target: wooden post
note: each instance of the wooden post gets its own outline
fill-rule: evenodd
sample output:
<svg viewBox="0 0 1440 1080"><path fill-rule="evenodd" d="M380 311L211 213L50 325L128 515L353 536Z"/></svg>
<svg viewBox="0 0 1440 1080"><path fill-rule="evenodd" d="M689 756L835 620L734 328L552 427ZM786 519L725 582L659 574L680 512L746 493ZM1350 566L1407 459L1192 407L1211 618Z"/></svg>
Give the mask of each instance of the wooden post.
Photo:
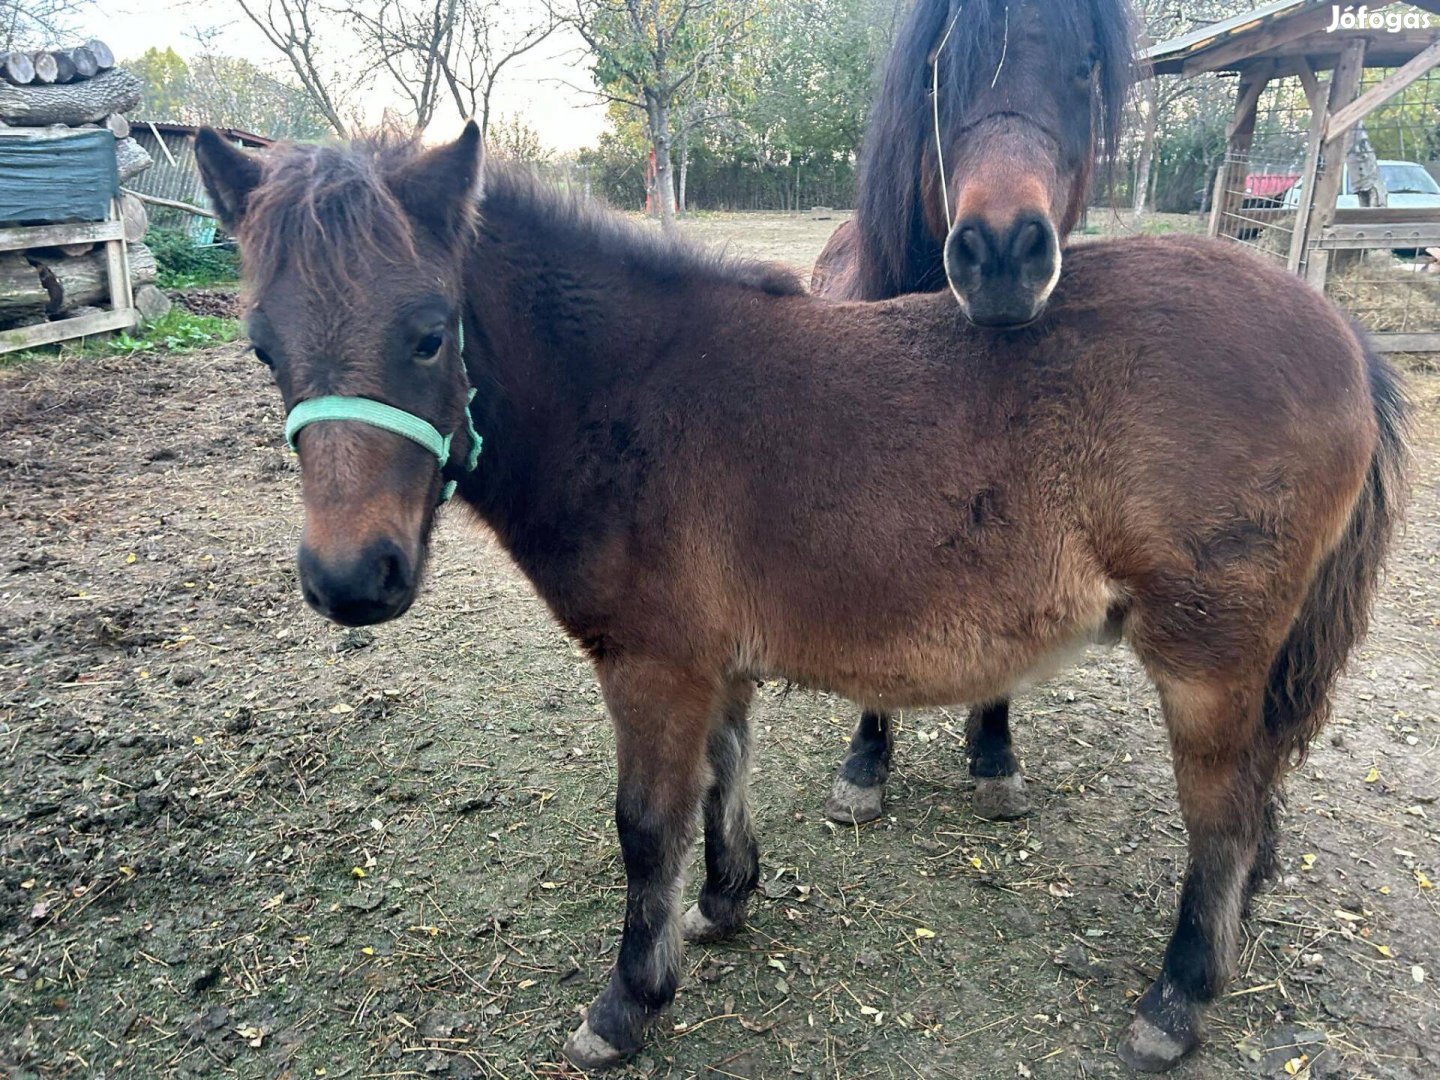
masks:
<svg viewBox="0 0 1440 1080"><path fill-rule="evenodd" d="M1246 168L1244 160L1252 145L1260 97L1274 70L1273 63L1265 62L1242 70L1237 94L1235 111L1227 130L1226 156L1218 172L1210 219L1209 235L1213 237L1228 235L1225 218L1243 203L1243 193L1238 199L1233 193L1232 177L1236 170ZM1243 189L1243 173L1240 187Z"/></svg>
<svg viewBox="0 0 1440 1080"><path fill-rule="evenodd" d="M1338 137L1325 140L1321 150L1318 175L1312 187L1312 196L1308 207L1302 207L1297 220L1297 229L1303 226L1306 236L1304 243L1320 235L1333 221L1344 175L1348 130L1341 132ZM1366 43L1364 38L1355 38L1347 44L1330 81L1327 112L1331 116L1354 100L1358 93L1363 72ZM1306 267L1306 280L1323 292L1329 264L1329 252L1316 248L1311 254Z"/></svg>
<svg viewBox="0 0 1440 1080"><path fill-rule="evenodd" d="M1321 86L1307 63L1302 60L1301 78L1312 112L1306 155L1299 184L1295 218L1292 229L1292 239L1286 268L1293 273L1299 273L1301 269L1316 186L1320 156L1327 119L1328 84Z"/></svg>

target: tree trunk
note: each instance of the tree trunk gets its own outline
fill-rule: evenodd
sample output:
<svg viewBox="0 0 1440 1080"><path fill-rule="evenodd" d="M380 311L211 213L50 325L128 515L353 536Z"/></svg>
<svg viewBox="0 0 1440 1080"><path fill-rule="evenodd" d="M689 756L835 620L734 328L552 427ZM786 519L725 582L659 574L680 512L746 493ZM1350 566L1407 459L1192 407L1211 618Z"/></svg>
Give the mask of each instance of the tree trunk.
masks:
<svg viewBox="0 0 1440 1080"><path fill-rule="evenodd" d="M1136 172L1133 208L1137 220L1142 217L1146 212L1156 139L1158 100L1151 81L1151 85L1144 95L1144 105L1142 121L1142 140Z"/></svg>
<svg viewBox="0 0 1440 1080"><path fill-rule="evenodd" d="M49 300L49 295L41 282L39 272L31 266L22 253L16 252L0 253L0 326L8 326L24 319L44 316Z"/></svg>
<svg viewBox="0 0 1440 1080"><path fill-rule="evenodd" d="M48 86L44 85L12 86L0 83L0 119L15 126L41 126L56 124L72 126L99 121L109 114L128 111L140 102L141 85L138 79L122 69L114 69L89 80L67 86Z"/></svg>
<svg viewBox="0 0 1440 1080"><path fill-rule="evenodd" d="M109 302L110 296L106 254L103 249L82 257L49 259L38 266L40 280L48 294L47 310L51 315L65 312L77 306ZM157 276L156 260L149 248L143 244L131 244L128 250L132 288L154 283Z"/></svg>
<svg viewBox="0 0 1440 1080"><path fill-rule="evenodd" d="M671 155L670 103L651 95L650 104L652 142L656 157L656 201L663 229L668 232L674 230L676 218L675 186Z"/></svg>
<svg viewBox="0 0 1440 1080"><path fill-rule="evenodd" d="M684 217L688 214L687 197L689 153L689 138L690 130L688 124L681 132L679 146L680 160L678 182L678 213L680 217Z"/></svg>

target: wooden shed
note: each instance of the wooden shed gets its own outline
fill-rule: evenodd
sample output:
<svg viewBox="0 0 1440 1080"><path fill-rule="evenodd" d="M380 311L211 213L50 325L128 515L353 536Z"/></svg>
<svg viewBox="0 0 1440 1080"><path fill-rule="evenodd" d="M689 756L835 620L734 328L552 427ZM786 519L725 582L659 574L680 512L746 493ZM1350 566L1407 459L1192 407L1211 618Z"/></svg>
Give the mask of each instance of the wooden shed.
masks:
<svg viewBox="0 0 1440 1080"><path fill-rule="evenodd" d="M135 190L151 197L208 208L209 203L195 158L193 140L200 126L173 122L140 120L132 123L131 134L149 153L155 164L131 185ZM164 208L152 209L152 217L166 224L182 224L190 229L198 241L208 242L214 231L214 222L173 210L174 220L168 220ZM217 128L234 145L249 149L263 149L273 145L274 139L235 128Z"/></svg>
<svg viewBox="0 0 1440 1080"><path fill-rule="evenodd" d="M1440 261L1427 251L1440 248L1440 198L1399 198L1390 205L1365 122L1412 124L1409 143L1389 137L1381 141L1440 161L1440 81L1430 78L1440 66L1440 0L1418 0L1410 5L1373 0L1364 6L1335 5L1331 0L1275 0L1248 12L1153 46L1144 55L1155 75L1235 77L1235 106L1226 131L1226 149L1215 176L1209 220L1209 234L1253 246L1352 308L1372 330L1380 348L1396 351L1440 351ZM1367 297L1386 305L1386 318L1366 319ZM1415 108L1397 106L1405 93L1418 100ZM1394 172L1408 161L1378 161Z"/></svg>

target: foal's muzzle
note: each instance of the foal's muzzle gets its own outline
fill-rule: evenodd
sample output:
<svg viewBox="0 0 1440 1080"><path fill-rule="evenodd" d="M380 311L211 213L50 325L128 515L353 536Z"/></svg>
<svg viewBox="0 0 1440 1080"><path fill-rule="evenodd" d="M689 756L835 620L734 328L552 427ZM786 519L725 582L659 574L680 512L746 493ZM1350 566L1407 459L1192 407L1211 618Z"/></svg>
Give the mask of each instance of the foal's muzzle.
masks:
<svg viewBox="0 0 1440 1080"><path fill-rule="evenodd" d="M1039 317L1059 277L1061 256L1059 238L1049 219L1036 211L1019 214L1008 226L997 230L985 219L973 215L957 221L947 238L944 251L944 263L948 282L968 318L977 325L996 328L1019 327Z"/></svg>
<svg viewBox="0 0 1440 1080"><path fill-rule="evenodd" d="M298 563L303 595L310 606L325 617L346 626L370 625L398 617L408 609L415 595L418 575L411 559L391 540L381 537L354 555L323 559L308 547L301 546Z"/></svg>

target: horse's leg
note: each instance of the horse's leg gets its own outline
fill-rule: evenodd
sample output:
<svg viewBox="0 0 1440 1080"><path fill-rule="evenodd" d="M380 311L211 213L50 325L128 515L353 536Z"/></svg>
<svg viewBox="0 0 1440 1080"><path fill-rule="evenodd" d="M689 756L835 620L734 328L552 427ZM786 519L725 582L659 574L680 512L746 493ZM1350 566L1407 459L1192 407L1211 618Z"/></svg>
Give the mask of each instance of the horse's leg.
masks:
<svg viewBox="0 0 1440 1080"><path fill-rule="evenodd" d="M967 750L971 775L975 780L974 810L979 816L992 820L1013 820L1024 816L1030 809L1024 778L1014 753L1009 722L1009 698L972 709L967 721Z"/></svg>
<svg viewBox="0 0 1440 1080"><path fill-rule="evenodd" d="M867 710L863 714L852 738L848 755L840 767L830 796L825 805L826 816L832 820L847 824L859 824L879 818L883 810L884 785L889 773L893 742L893 720L886 714Z"/></svg>
<svg viewBox="0 0 1440 1080"><path fill-rule="evenodd" d="M1189 861L1181 893L1176 926L1166 951L1161 974L1140 999L1134 1019L1118 1050L1123 1061L1141 1071L1158 1071L1172 1066L1199 1042L1203 1007L1215 999L1232 973L1243 910L1257 878L1268 870L1281 758L1267 741L1262 715L1263 682L1239 686L1229 679L1186 681L1162 680L1160 690L1171 741L1180 804L1189 835Z"/></svg>
<svg viewBox="0 0 1440 1080"><path fill-rule="evenodd" d="M679 980L683 949L677 908L685 859L689 852L703 784L706 744L716 702L716 683L694 673L668 665L622 661L599 665L599 679L615 727L619 773L616 801L616 822L627 880L626 910L619 952L608 984L590 1007L586 1021L565 1041L565 1056L583 1068L600 1068L617 1063L642 1047L646 1027L672 1000Z"/></svg>
<svg viewBox="0 0 1440 1080"><path fill-rule="evenodd" d="M712 778L704 803L704 841L705 879L697 904L688 909L681 923L686 940L704 942L725 938L743 926L747 901L759 881L758 847L751 819L748 790L751 761L751 733L748 713L754 686L748 679L734 682L722 705L721 715L710 733L706 750Z"/></svg>

